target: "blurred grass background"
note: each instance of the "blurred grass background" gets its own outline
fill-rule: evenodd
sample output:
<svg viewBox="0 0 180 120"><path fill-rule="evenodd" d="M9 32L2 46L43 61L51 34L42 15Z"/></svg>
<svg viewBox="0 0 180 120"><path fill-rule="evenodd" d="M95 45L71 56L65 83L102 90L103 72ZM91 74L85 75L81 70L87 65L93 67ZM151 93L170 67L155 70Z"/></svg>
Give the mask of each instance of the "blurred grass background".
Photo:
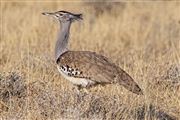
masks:
<svg viewBox="0 0 180 120"><path fill-rule="evenodd" d="M152 1L146 2L109 2L103 1L99 2L95 1L91 2L83 1L56 1L52 2L46 1L42 2L34 1L1 1L1 17L0 21L1 25L0 52L0 118L3 119L99 119L97 120L106 119L139 120L143 119L148 120L154 119L161 120L167 119L168 120L180 118L180 13L180 2L156 2ZM83 21L74 23L71 28L70 43L71 50L83 50L94 51L110 58L118 65L130 74L144 91L144 96L138 96L131 93L120 86L116 85L98 86L89 90L89 94L81 93L80 95L73 91L73 85L60 76L56 68L54 60L54 49L57 33L57 29L60 27L58 23L52 19L41 15L42 12L49 11L65 10L77 13L83 13Z"/></svg>

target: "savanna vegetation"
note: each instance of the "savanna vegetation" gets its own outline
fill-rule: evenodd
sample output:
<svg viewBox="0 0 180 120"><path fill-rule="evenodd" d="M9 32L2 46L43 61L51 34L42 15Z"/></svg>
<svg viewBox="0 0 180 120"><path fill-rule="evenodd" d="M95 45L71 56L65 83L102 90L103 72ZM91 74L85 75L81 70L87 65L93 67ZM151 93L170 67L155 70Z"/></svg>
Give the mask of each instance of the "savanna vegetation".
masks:
<svg viewBox="0 0 180 120"><path fill-rule="evenodd" d="M3 0L0 2L1 6L0 29L1 27L0 38L0 119L25 119L29 120L52 119L59 119L68 120L70 119L95 120L176 120L180 119L180 12L180 2L165 2L161 1L135 2L112 2L58 1L51 2L49 1L7 1ZM83 21L74 23L71 28L70 43L69 47L73 50L82 50L93 51L111 58L112 61L129 73L144 91L144 95L136 95L130 92L118 85L110 85L93 87L88 90L88 94L82 91L79 95L74 89L74 86L62 77L57 70L54 58L54 49L57 33L57 29L60 27L58 23L52 19L40 14L46 11L57 11L59 10L65 10L77 13L83 13Z"/></svg>

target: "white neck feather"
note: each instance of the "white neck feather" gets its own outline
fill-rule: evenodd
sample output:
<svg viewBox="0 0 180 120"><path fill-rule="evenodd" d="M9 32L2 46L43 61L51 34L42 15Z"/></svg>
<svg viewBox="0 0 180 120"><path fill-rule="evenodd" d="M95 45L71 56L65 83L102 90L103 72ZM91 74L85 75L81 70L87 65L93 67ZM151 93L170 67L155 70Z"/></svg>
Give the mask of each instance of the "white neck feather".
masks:
<svg viewBox="0 0 180 120"><path fill-rule="evenodd" d="M61 55L68 50L68 45L69 35L71 23L72 22L68 21L64 23L61 23L61 26L58 33L58 38L56 42L55 51L55 59L56 61L59 57Z"/></svg>

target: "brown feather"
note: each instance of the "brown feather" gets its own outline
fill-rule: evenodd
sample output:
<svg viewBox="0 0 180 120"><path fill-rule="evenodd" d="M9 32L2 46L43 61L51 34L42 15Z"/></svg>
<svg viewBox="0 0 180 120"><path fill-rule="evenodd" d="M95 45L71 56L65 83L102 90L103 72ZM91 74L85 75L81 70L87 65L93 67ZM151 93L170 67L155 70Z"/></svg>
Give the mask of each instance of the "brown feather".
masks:
<svg viewBox="0 0 180 120"><path fill-rule="evenodd" d="M81 78L86 78L91 80L97 83L118 83L123 86L127 89L134 93L138 94L142 94L142 91L135 81L123 70L110 61L109 59L101 55L96 54L95 52L85 51L67 51L61 55L57 61L57 64L60 66L67 66L69 67L77 70L81 72L79 73L81 74L75 75L72 77Z"/></svg>

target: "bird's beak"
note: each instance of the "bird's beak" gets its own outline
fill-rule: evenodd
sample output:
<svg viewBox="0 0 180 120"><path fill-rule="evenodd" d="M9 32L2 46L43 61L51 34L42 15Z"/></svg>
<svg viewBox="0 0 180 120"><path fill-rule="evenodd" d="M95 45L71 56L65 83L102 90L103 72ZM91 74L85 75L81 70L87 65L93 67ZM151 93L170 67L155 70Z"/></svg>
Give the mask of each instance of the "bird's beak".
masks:
<svg viewBox="0 0 180 120"><path fill-rule="evenodd" d="M58 19L56 15L54 14L56 13L44 12L41 14L44 15L52 17L56 19Z"/></svg>
<svg viewBox="0 0 180 120"><path fill-rule="evenodd" d="M44 12L43 11L42 15L48 15L46 16L54 15L54 13Z"/></svg>

